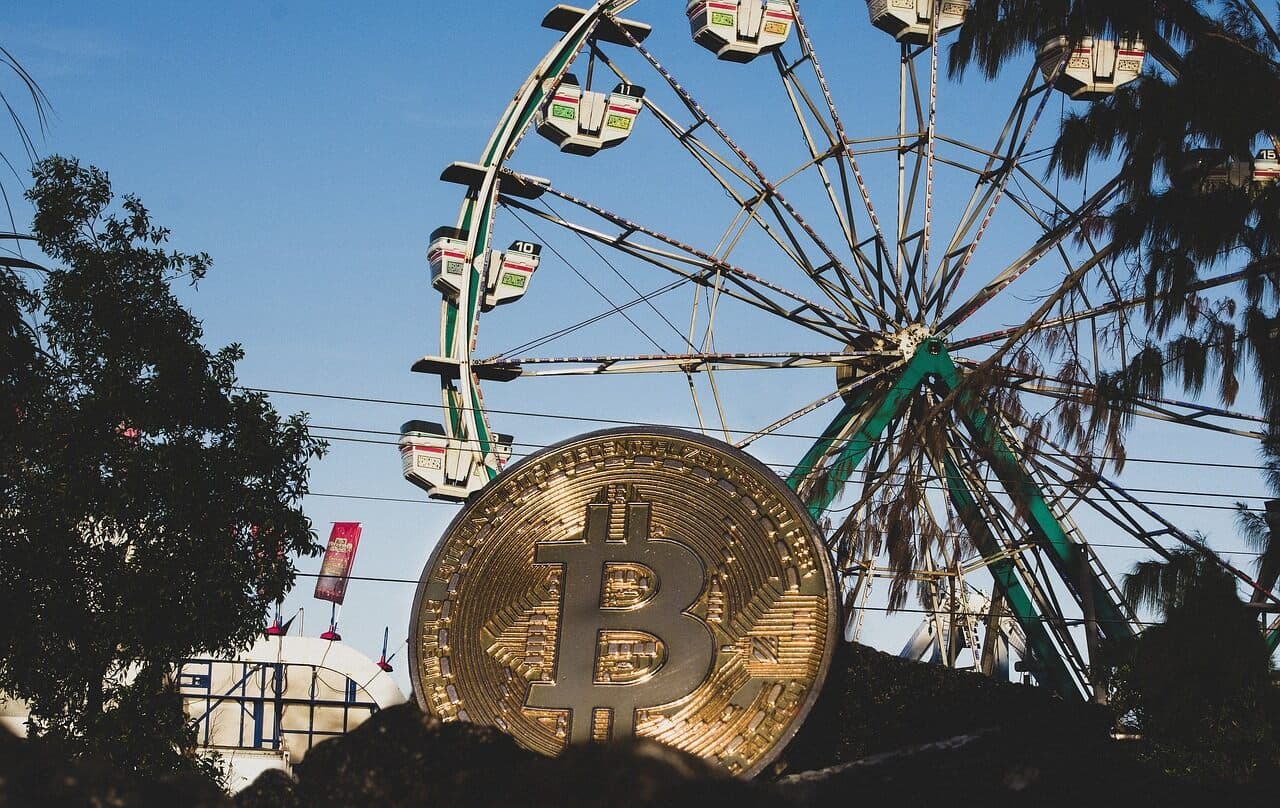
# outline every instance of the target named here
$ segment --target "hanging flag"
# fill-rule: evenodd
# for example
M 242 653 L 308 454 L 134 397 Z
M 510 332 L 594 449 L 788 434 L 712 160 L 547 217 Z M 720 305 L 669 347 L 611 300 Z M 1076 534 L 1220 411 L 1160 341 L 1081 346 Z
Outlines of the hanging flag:
M 361 525 L 357 522 L 338 522 L 333 524 L 314 594 L 314 598 L 331 601 L 336 604 L 343 604 L 349 576 L 351 572 L 361 533 Z

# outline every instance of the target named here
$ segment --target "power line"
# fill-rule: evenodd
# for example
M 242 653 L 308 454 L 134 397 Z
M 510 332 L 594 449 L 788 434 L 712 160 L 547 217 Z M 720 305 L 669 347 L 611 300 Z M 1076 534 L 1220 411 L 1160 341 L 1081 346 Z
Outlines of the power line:
M 531 233 L 537 241 L 547 244 L 549 250 L 558 258 L 578 277 L 611 307 L 615 313 L 619 314 L 655 347 L 661 353 L 668 353 L 649 333 L 634 320 L 607 295 L 551 244 L 541 236 L 513 210 L 509 210 L 513 217 Z M 633 291 L 640 294 L 632 285 Z
M 1276 497 L 1266 494 L 1253 495 L 1196 490 L 1196 491 L 1169 489 L 1127 487 L 1123 489 L 1129 492 L 1239 499 L 1271 500 Z M 353 432 L 386 435 L 400 435 L 394 432 L 315 425 L 312 429 Z M 385 445 L 398 445 L 398 441 L 386 441 L 348 438 L 341 436 L 318 435 L 322 439 Z M 796 464 L 763 463 L 776 470 L 789 471 L 796 469 Z M 546 449 L 550 444 L 543 444 L 512 442 L 512 446 L 536 449 Z M 1045 483 L 1041 488 L 1071 488 L 1066 483 Z M 530 453 L 514 453 L 514 456 L 522 457 L 529 456 Z
M 367 497 L 360 494 L 342 494 L 310 492 L 307 497 L 323 497 L 337 499 L 365 499 L 376 502 L 400 502 L 406 505 L 430 505 L 444 507 L 456 507 L 461 506 L 462 502 L 445 502 L 440 499 L 414 499 L 406 497 Z M 1251 552 L 1240 549 L 1210 549 L 1217 556 L 1247 556 L 1251 558 L 1257 558 L 1261 553 Z M 1138 544 L 1109 544 L 1101 542 L 1084 542 L 1091 547 L 1103 547 L 1113 549 L 1138 549 L 1145 552 L 1148 548 Z M 919 538 L 920 534 L 916 533 L 914 537 Z M 1165 549 L 1175 549 L 1166 546 Z
M 1217 492 L 1143 488 L 1127 488 L 1123 490 L 1132 493 L 1160 494 L 1174 496 L 1192 496 L 1222 498 L 1238 500 L 1248 499 L 1265 501 L 1273 498 L 1267 495 L 1252 495 Z M 1199 508 L 1235 511 L 1239 509 L 1233 506 L 1177 502 L 1168 502 L 1137 500 L 1139 504 L 1172 507 L 1195 507 Z M 325 435 L 317 435 L 321 439 L 366 444 L 388 446 L 398 446 L 398 441 L 389 441 Z M 397 433 L 323 426 L 316 426 L 315 429 L 338 430 L 393 435 Z M 1047 482 L 1039 487 L 1046 489 L 1058 489 L 1073 490 L 1068 484 Z M 784 464 L 765 463 L 776 471 L 792 471 L 797 466 Z M 512 445 L 539 449 L 546 448 L 546 445 L 523 443 L 517 443 Z M 941 486 L 924 485 L 927 490 L 949 490 Z M 1106 502 L 1095 498 L 1079 497 L 1085 501 Z M 531 453 L 512 453 L 516 457 L 527 457 Z M 893 476 L 901 476 L 895 472 Z
M 486 408 L 486 413 L 617 426 L 643 426 L 676 428 L 691 431 L 700 431 L 700 426 L 658 422 L 650 422 L 604 418 L 600 417 Z M 243 390 L 260 393 L 388 405 L 444 409 L 444 404 L 279 389 L 241 386 Z M 1259 465 L 1180 460 L 1161 458 L 1143 458 L 1125 457 L 1124 463 L 1136 463 L 1263 471 L 1269 470 L 1267 466 Z M 1108 456 L 1068 455 L 1060 453 L 1038 452 L 1043 457 L 1077 457 L 1081 459 L 1105 462 L 1117 459 Z M 769 437 L 781 437 L 816 441 L 825 437 L 819 435 L 779 432 L 772 432 Z M 754 435 L 754 430 L 727 428 L 721 431 L 742 435 Z
M 935 611 L 921 608 L 900 607 L 895 609 L 888 606 L 863 605 L 855 608 L 871 611 L 883 612 L 887 614 L 915 614 L 926 615 L 945 614 L 960 617 L 969 617 L 984 618 L 988 617 L 987 613 L 956 610 L 939 609 Z M 377 583 L 389 583 L 418 585 L 422 582 L 418 579 L 346 575 L 347 580 Z M 1084 618 L 1072 618 L 1038 615 L 1028 618 L 1044 622 L 1059 622 L 1069 624 L 1084 624 Z M 1111 623 L 1131 625 L 1130 621 L 1119 619 L 1098 617 L 1096 623 Z M 319 573 L 296 572 L 296 576 L 312 578 L 321 577 Z M 1007 615 L 1008 619 L 1013 620 L 1025 619 Z

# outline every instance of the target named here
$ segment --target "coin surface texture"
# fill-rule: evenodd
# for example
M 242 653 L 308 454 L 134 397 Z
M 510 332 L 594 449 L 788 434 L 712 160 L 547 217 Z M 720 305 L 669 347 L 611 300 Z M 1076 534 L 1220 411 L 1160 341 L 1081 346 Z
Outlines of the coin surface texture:
M 495 725 L 527 748 L 554 756 L 571 743 L 635 734 L 694 753 L 748 777 L 768 765 L 797 730 L 817 695 L 836 641 L 837 605 L 827 555 L 807 510 L 776 474 L 750 456 L 721 442 L 679 430 L 634 427 L 591 433 L 541 451 L 507 470 L 472 499 L 447 529 L 423 573 L 414 604 L 410 633 L 413 689 L 421 707 L 442 719 Z

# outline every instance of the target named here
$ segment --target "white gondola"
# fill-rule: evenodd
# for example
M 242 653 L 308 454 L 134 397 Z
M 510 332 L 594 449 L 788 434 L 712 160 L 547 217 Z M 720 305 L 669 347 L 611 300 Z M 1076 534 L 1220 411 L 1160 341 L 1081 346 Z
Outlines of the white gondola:
M 744 63 L 781 46 L 788 39 L 795 17 L 788 0 L 691 0 L 687 5 L 686 12 L 695 42 L 714 52 L 720 60 Z
M 499 470 L 503 470 L 511 458 L 514 439 L 512 435 L 501 433 L 495 433 L 493 451 Z
M 873 25 L 893 35 L 898 41 L 913 44 L 928 44 L 932 18 L 936 0 L 867 0 L 867 8 Z M 969 0 L 941 0 L 937 28 L 940 35 L 956 28 L 963 23 L 970 6 Z
M 496 306 L 513 302 L 519 299 L 527 292 L 530 281 L 539 264 L 541 245 L 524 241 L 514 241 L 506 251 L 491 251 L 488 258 L 488 267 L 486 275 L 486 291 L 483 310 L 488 311 Z
M 1147 48 L 1140 38 L 1128 38 L 1114 39 L 1086 36 L 1071 51 L 1066 64 L 1056 79 L 1055 88 L 1066 93 L 1074 100 L 1095 100 L 1107 97 L 1122 86 L 1135 80 L 1141 75 Z M 1052 79 L 1058 70 L 1060 62 L 1070 45 L 1067 36 L 1056 36 L 1045 41 L 1039 50 L 1038 64 L 1046 79 Z
M 537 131 L 567 153 L 589 156 L 601 150 L 619 145 L 631 134 L 635 120 L 642 106 L 644 88 L 635 85 L 618 84 L 612 93 L 606 94 L 582 89 L 573 74 L 565 74 L 560 84 L 538 111 L 536 121 Z
M 1255 186 L 1261 186 L 1273 184 L 1280 180 L 1280 156 L 1275 148 L 1267 148 L 1259 151 L 1253 163 L 1252 170 L 1252 180 Z
M 411 421 L 403 424 L 399 444 L 402 460 L 402 471 L 405 479 L 426 491 L 432 498 L 456 501 L 463 501 L 482 486 L 487 478 L 482 469 L 479 453 L 465 447 L 461 441 L 449 440 L 441 424 L 425 421 Z
M 467 246 L 466 236 L 461 230 L 451 227 L 442 227 L 435 230 L 431 235 L 428 251 L 428 261 L 430 265 L 432 285 L 444 295 L 452 299 L 456 299 L 467 276 L 466 250 Z
M 1200 190 L 1205 193 L 1234 189 L 1246 189 L 1257 191 L 1280 180 L 1280 156 L 1275 148 L 1267 148 L 1259 151 L 1253 161 L 1220 157 L 1218 162 L 1202 174 L 1203 178 L 1200 184 Z M 1208 153 L 1214 153 L 1209 150 L 1202 150 Z

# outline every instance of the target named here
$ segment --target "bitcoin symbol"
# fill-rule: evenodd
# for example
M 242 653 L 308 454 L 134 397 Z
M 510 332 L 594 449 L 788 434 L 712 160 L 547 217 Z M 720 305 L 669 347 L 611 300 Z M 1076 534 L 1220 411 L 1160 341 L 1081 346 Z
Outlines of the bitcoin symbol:
M 526 704 L 531 707 L 570 710 L 570 742 L 583 742 L 593 738 L 593 718 L 604 712 L 605 737 L 633 734 L 636 709 L 669 704 L 692 693 L 708 676 L 715 650 L 713 637 L 702 620 L 685 612 L 702 593 L 705 571 L 697 555 L 679 542 L 650 536 L 650 503 L 627 498 L 622 541 L 609 541 L 611 506 L 607 501 L 607 489 L 587 507 L 586 525 L 579 541 L 536 543 L 535 563 L 564 565 L 564 581 L 559 647 L 553 682 L 532 682 Z M 610 588 L 621 581 L 623 593 Z

